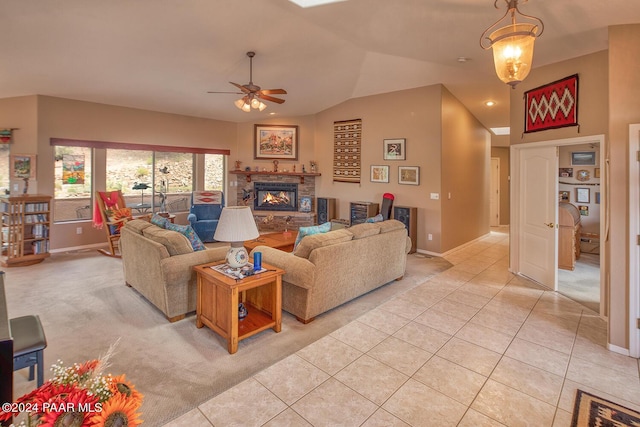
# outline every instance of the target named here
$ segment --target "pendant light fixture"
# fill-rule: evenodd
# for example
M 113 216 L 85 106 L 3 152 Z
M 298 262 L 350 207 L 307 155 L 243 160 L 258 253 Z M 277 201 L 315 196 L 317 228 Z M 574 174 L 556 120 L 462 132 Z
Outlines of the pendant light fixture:
M 497 75 L 500 79 L 514 88 L 519 83 L 525 79 L 531 70 L 535 39 L 541 35 L 544 29 L 544 25 L 541 19 L 521 13 L 518 7 L 518 0 L 504 0 L 508 8 L 506 13 L 497 21 L 483 32 L 480 39 L 480 46 L 486 50 L 493 48 L 494 63 Z M 525 22 L 516 23 L 516 14 L 520 15 Z M 497 10 L 499 0 L 495 0 L 494 6 Z M 508 20 L 510 16 L 510 22 L 503 22 Z

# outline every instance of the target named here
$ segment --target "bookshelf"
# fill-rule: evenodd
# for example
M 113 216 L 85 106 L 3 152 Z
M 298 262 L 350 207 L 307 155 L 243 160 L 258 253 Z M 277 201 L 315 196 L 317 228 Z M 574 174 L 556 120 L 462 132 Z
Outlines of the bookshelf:
M 0 196 L 1 231 L 0 236 L 1 249 L 0 254 L 0 264 L 5 267 L 34 265 L 49 257 L 49 238 L 51 197 L 44 195 L 33 195 L 11 196 Z

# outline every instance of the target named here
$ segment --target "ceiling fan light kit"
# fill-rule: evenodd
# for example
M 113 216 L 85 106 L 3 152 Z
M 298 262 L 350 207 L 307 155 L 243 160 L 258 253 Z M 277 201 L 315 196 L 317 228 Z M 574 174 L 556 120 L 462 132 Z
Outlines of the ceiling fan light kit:
M 245 112 L 250 112 L 252 108 L 262 111 L 268 106 L 261 100 L 273 102 L 280 104 L 285 103 L 284 99 L 274 97 L 269 95 L 276 94 L 288 94 L 284 89 L 262 89 L 253 83 L 252 76 L 252 62 L 255 52 L 251 51 L 246 53 L 250 60 L 250 80 L 248 84 L 242 85 L 233 82 L 229 82 L 242 91 L 240 92 L 207 92 L 210 93 L 229 93 L 245 95 L 234 102 L 234 105 L 241 110 Z
M 513 88 L 527 77 L 531 69 L 532 63 L 535 39 L 543 33 L 544 25 L 541 19 L 521 13 L 518 8 L 518 0 L 504 0 L 508 8 L 506 13 L 497 21 L 483 32 L 480 39 L 480 46 L 486 50 L 493 48 L 494 62 L 496 73 L 500 80 L 508 84 Z M 530 22 L 516 23 L 516 13 Z M 502 21 L 510 15 L 510 23 L 498 29 Z M 499 0 L 495 0 L 493 7 L 497 8 Z

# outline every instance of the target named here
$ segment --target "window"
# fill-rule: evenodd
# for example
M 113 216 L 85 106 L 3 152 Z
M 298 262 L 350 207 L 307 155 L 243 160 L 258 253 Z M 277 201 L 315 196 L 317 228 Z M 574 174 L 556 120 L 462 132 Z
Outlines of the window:
M 55 146 L 54 192 L 54 222 L 62 221 L 85 220 L 92 218 L 92 149 L 85 147 Z
M 106 183 L 107 191 L 122 190 L 127 206 L 132 208 L 133 214 L 137 215 L 160 211 L 173 212 L 187 211 L 189 206 L 189 197 L 193 187 L 193 162 L 194 155 L 190 153 L 168 152 L 157 152 L 141 150 L 113 149 L 107 149 L 107 178 Z
M 205 177 L 204 190 L 213 190 L 222 191 L 224 187 L 224 155 L 216 154 L 205 154 Z
M 156 205 L 154 210 L 172 213 L 188 211 L 190 202 L 190 196 L 193 189 L 193 177 L 194 155 L 190 153 L 166 152 L 155 152 L 155 169 L 154 182 L 155 196 L 154 200 Z
M 4 193 L 10 189 L 10 165 L 9 161 L 10 157 L 10 144 L 0 144 L 0 191 Z

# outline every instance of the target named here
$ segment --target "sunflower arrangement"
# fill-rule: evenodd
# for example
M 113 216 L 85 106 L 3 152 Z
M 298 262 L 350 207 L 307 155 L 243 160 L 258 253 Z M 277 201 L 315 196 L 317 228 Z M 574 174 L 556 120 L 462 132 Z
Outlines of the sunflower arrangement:
M 60 360 L 51 367 L 54 377 L 35 390 L 17 399 L 15 403 L 3 405 L 0 411 L 0 422 L 8 420 L 22 413 L 26 413 L 26 420 L 22 420 L 18 426 L 31 427 L 57 427 L 61 426 L 76 427 L 109 427 L 122 426 L 133 427 L 142 424 L 138 410 L 142 404 L 143 396 L 131 383 L 126 380 L 125 375 L 115 376 L 103 373 L 108 366 L 108 360 L 113 351 L 113 345 L 105 357 L 66 367 Z

